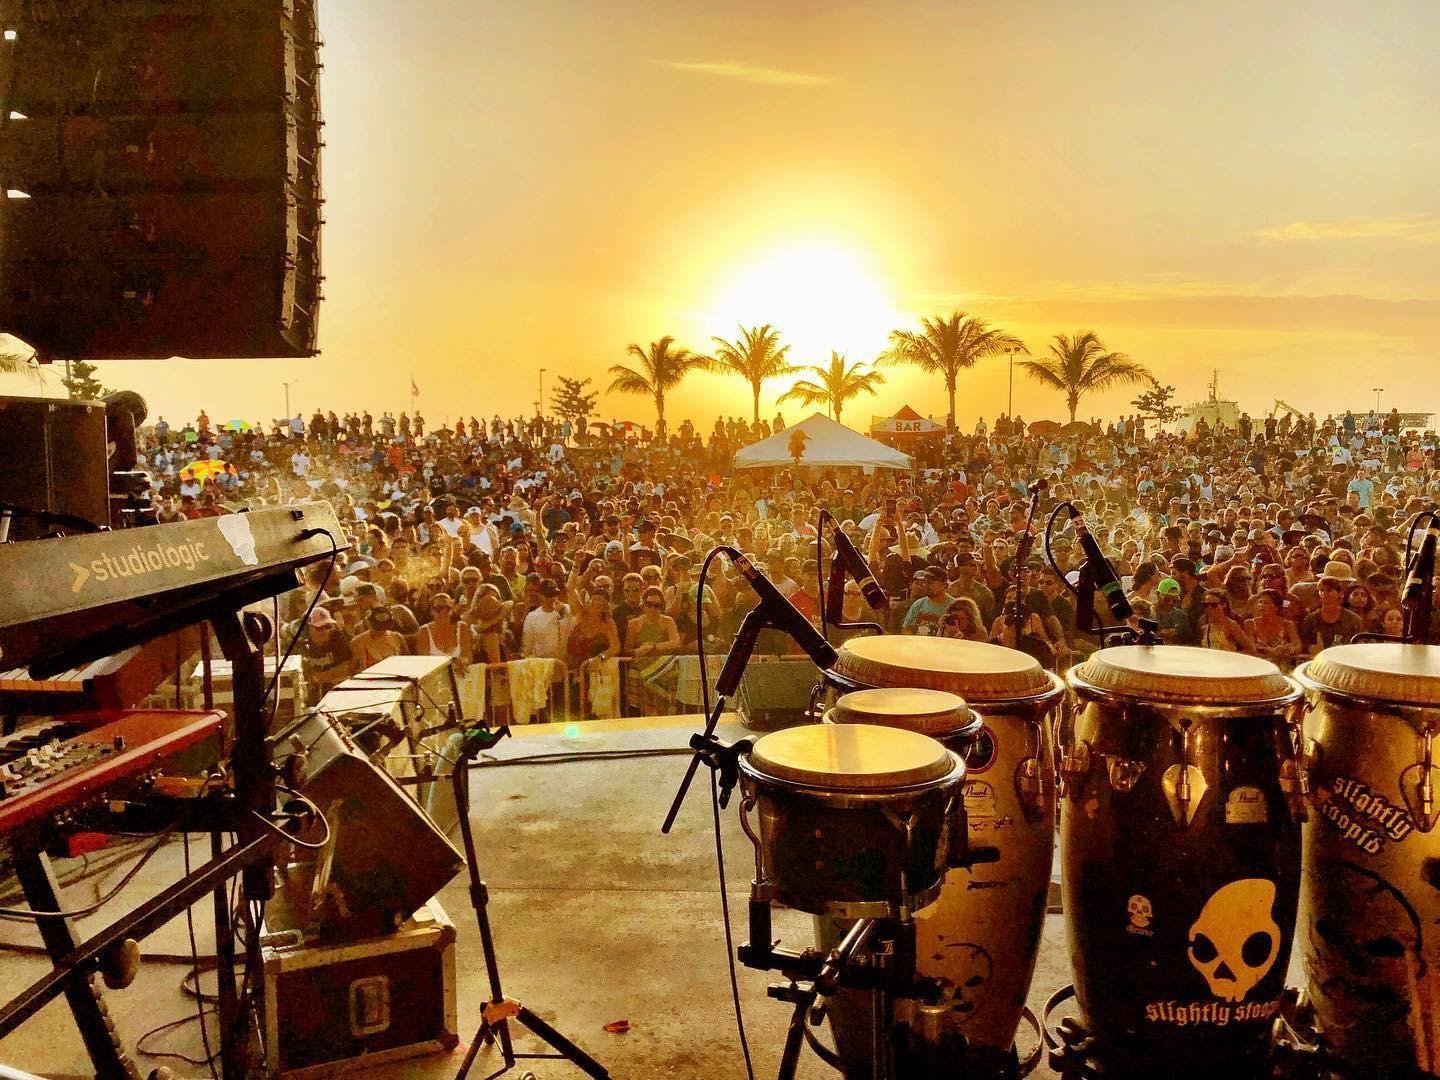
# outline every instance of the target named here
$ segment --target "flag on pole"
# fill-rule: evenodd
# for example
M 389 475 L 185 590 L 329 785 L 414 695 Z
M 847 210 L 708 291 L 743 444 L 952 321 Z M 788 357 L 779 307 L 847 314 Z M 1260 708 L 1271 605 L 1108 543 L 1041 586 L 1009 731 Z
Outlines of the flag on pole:
M 420 393 L 418 386 L 415 381 L 412 374 L 410 392 L 412 397 L 418 397 Z

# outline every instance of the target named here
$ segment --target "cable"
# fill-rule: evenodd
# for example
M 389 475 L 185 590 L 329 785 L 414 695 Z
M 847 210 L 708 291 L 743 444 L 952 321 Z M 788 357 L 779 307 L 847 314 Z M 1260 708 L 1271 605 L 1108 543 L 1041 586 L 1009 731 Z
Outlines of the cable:
M 278 713 L 278 685 L 283 667 L 293 653 L 301 635 L 308 626 L 309 621 L 323 593 L 322 588 L 317 590 L 299 621 L 298 626 L 281 658 L 262 698 L 262 709 L 265 701 L 275 695 L 271 708 L 271 717 L 269 726 L 273 728 L 275 718 Z M 329 530 L 321 528 L 305 530 L 312 535 L 325 535 L 332 544 L 325 581 L 335 569 L 340 551 L 337 539 Z M 277 651 L 278 647 L 279 626 L 275 627 Z
M 202 1040 L 206 1056 L 205 1063 L 213 1080 L 219 1080 L 214 1065 L 215 1054 L 211 1046 L 205 1022 L 204 1002 L 198 990 L 199 974 L 199 957 L 195 934 L 192 904 L 185 908 L 188 940 L 194 964 L 192 971 L 196 980 L 196 998 L 197 1012 L 196 1017 L 199 1023 Z M 189 878 L 191 871 L 189 836 L 186 832 L 183 837 L 184 864 L 186 877 Z
M 725 936 L 725 946 L 737 1032 L 746 1067 L 747 1080 L 754 1080 L 754 1070 L 745 1027 L 739 989 L 735 950 L 729 910 L 728 893 L 723 846 L 717 773 L 712 768 L 710 775 L 713 825 Z M 717 547 L 708 552 L 702 563 L 697 590 L 696 607 L 697 646 L 704 711 L 706 716 L 710 716 L 711 706 L 703 630 L 703 599 L 706 579 L 711 562 L 722 550 Z
M 83 908 L 59 911 L 36 911 L 28 909 L 0 908 L 0 919 L 8 919 L 16 921 L 31 921 L 43 918 L 80 918 L 98 911 L 117 896 L 138 874 L 147 863 L 164 845 L 166 841 L 181 823 L 177 819 L 160 837 L 110 891 L 94 903 Z
M 208 1067 L 214 1076 L 214 1060 L 204 1060 L 192 1057 L 176 1051 L 165 1051 L 145 1048 L 146 1040 L 163 1033 L 195 1022 L 198 1014 L 202 1019 L 202 1031 L 203 1029 L 203 1017 L 216 1015 L 215 1010 L 204 1010 L 202 1005 L 202 1010 L 196 1015 L 188 1015 L 153 1028 L 141 1035 L 136 1044 L 136 1052 L 145 1056 L 179 1060 L 192 1065 L 203 1065 Z
M 323 839 L 317 842 L 306 842 L 283 829 L 264 815 L 252 809 L 250 812 L 255 819 L 286 842 L 306 850 L 322 850 L 329 844 L 332 833 L 329 821 L 316 805 L 307 797 L 283 785 L 275 785 L 309 806 L 325 827 L 325 834 Z
M 711 784 L 713 824 L 725 935 L 725 944 L 737 1031 L 745 1063 L 748 1080 L 754 1080 L 754 1071 L 744 1021 L 740 996 L 728 900 L 728 892 L 722 836 L 717 774 L 712 770 L 710 776 Z

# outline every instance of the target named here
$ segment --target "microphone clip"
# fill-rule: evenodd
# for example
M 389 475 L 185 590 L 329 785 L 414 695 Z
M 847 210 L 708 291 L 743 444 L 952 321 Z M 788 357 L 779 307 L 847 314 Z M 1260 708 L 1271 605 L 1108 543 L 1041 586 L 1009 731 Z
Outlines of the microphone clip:
M 740 739 L 733 743 L 726 743 L 713 733 L 708 734 L 696 733 L 691 736 L 689 743 L 700 762 L 717 774 L 719 783 L 719 804 L 722 809 L 728 808 L 731 795 L 739 780 L 739 759 L 753 748 L 754 740 L 749 738 Z

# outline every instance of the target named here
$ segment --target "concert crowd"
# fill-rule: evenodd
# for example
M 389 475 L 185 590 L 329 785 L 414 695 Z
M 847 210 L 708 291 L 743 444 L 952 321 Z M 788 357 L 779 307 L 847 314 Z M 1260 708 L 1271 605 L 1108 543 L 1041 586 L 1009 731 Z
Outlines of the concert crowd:
M 782 417 L 753 424 L 720 417 L 707 433 L 686 420 L 665 437 L 631 425 L 580 427 L 552 417 L 467 419 L 434 429 L 419 415 L 320 414 L 268 426 L 216 425 L 204 414 L 180 427 L 161 420 L 143 433 L 142 464 L 153 476 L 156 514 L 162 522 L 299 499 L 328 499 L 347 527 L 351 547 L 334 568 L 315 567 L 292 619 L 321 594 L 297 645 L 319 690 L 388 655 L 415 651 L 453 656 L 458 667 L 530 656 L 552 657 L 572 680 L 593 660 L 625 657 L 635 679 L 658 678 L 667 658 L 694 653 L 702 631 L 710 653 L 723 653 L 756 597 L 725 559 L 712 562 L 697 609 L 702 558 L 717 543 L 748 553 L 807 616 L 818 618 L 816 513 L 826 507 L 871 563 L 891 602 L 888 613 L 870 613 L 854 583 L 846 584 L 843 619 L 877 618 L 893 633 L 938 635 L 1016 645 L 1059 670 L 1096 646 L 1076 625 L 1075 573 L 1083 557 L 1068 523 L 1046 544 L 1038 540 L 1015 588 L 1014 559 L 1028 511 L 1027 484 L 1046 478 L 1037 531 L 1056 499 L 1073 500 L 1115 565 L 1135 613 L 1154 620 L 1164 641 L 1265 656 L 1285 668 L 1359 632 L 1398 633 L 1407 523 L 1440 492 L 1435 432 L 1406 431 L 1395 413 L 1268 418 L 1174 434 L 1132 415 L 1065 434 L 1035 434 L 1022 419 L 1005 417 L 906 447 L 916 462 L 910 471 L 731 469 L 733 451 L 785 426 Z

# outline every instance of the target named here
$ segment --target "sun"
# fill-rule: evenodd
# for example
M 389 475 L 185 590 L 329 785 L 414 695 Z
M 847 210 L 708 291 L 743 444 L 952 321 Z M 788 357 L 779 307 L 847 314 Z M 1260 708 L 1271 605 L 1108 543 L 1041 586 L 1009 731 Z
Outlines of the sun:
M 772 324 L 791 347 L 789 357 L 794 364 L 816 364 L 826 362 L 832 350 L 845 354 L 852 361 L 871 361 L 886 348 L 889 332 L 902 322 L 885 287 L 856 251 L 841 244 L 807 243 L 777 248 L 742 266 L 718 291 L 716 300 L 706 313 L 704 333 L 733 339 L 738 325 Z

